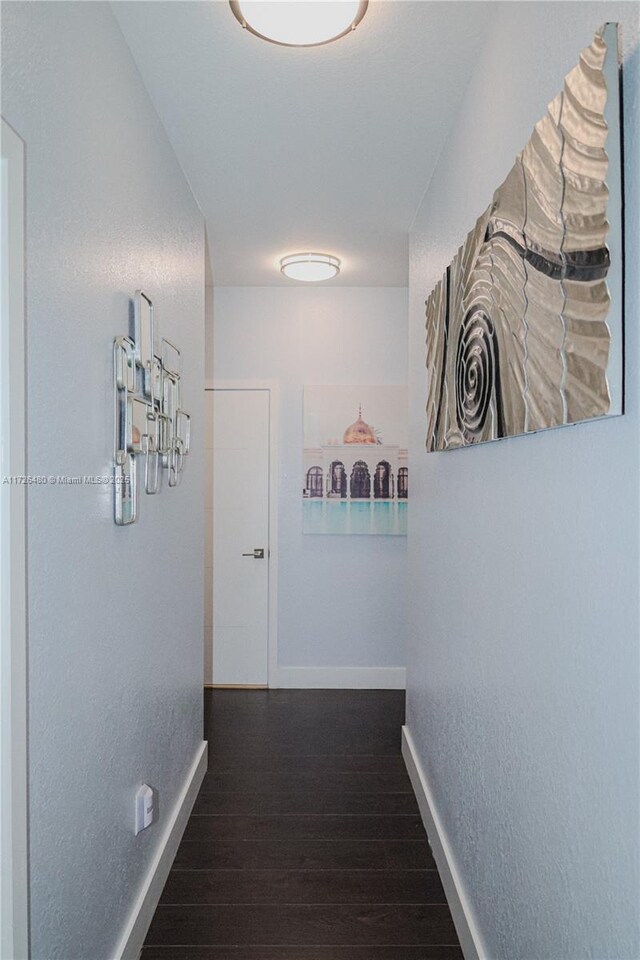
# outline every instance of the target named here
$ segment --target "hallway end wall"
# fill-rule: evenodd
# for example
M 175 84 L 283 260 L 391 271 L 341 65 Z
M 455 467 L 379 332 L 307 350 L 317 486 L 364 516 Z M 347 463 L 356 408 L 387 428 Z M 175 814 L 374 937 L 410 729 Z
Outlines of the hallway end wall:
M 375 385 L 407 383 L 407 288 L 215 287 L 211 351 L 207 377 L 222 380 L 279 380 L 279 453 L 278 540 L 279 621 L 278 642 L 280 682 L 303 687 L 318 675 L 320 685 L 350 685 L 353 677 L 365 677 L 366 686 L 381 668 L 391 668 L 392 676 L 401 676 L 405 663 L 406 615 L 406 537 L 383 536 L 322 536 L 302 535 L 303 387 L 314 384 Z
M 114 960 L 136 898 L 142 889 L 202 742 L 202 634 L 203 480 L 202 427 L 204 247 L 202 219 L 108 4 L 13 2 L 2 8 L 2 113 L 25 141 L 27 200 L 28 471 L 33 476 L 99 477 L 113 474 L 113 339 L 128 332 L 131 297 L 141 287 L 154 301 L 157 330 L 182 348 L 184 404 L 194 417 L 194 446 L 180 487 L 140 498 L 139 520 L 130 527 L 115 527 L 112 484 L 31 485 L 28 489 L 28 601 L 31 932 L 33 960 Z M 154 788 L 158 813 L 151 827 L 134 837 L 134 797 L 142 781 Z
M 636 960 L 640 955 L 638 857 L 639 500 L 638 333 L 640 52 L 637 3 L 498 3 L 493 26 L 416 219 L 411 246 L 410 315 L 410 456 L 413 480 L 409 544 L 410 618 L 408 653 L 408 726 L 476 924 L 490 960 L 529 960 L 533 957 L 610 960 Z M 426 454 L 425 300 L 499 184 L 580 54 L 602 22 L 618 19 L 623 25 L 624 48 L 626 223 L 626 415 L 621 417 L 450 452 Z

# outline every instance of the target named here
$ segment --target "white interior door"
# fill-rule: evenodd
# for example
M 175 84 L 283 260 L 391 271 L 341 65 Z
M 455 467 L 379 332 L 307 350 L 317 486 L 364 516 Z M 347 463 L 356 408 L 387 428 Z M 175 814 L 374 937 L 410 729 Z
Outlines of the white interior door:
M 213 479 L 212 520 L 213 524 L 212 655 L 212 683 L 217 684 L 242 685 L 268 685 L 269 565 L 269 466 L 270 444 L 270 393 L 263 389 L 214 389 L 208 393 L 212 401 L 213 457 Z

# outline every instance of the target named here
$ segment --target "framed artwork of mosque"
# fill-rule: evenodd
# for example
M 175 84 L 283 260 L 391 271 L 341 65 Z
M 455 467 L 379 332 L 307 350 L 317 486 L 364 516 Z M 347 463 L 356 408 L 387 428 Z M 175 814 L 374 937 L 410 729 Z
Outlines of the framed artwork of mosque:
M 307 386 L 304 390 L 304 456 L 302 489 L 303 507 L 303 534 L 406 536 L 409 471 L 407 455 L 408 398 L 406 385 L 362 386 L 341 386 Z

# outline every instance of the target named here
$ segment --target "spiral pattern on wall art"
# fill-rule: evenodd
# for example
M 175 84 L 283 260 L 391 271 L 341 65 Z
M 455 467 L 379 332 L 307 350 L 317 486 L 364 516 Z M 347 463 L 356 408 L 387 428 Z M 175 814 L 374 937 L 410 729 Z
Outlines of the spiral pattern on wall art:
M 428 391 L 427 414 L 427 450 L 442 450 L 622 413 L 622 198 L 618 48 L 616 24 L 603 26 L 565 80 L 563 91 L 553 100 L 505 180 L 426 302 Z
M 480 435 L 488 416 L 492 399 L 499 385 L 496 381 L 496 372 L 498 364 L 497 348 L 493 326 L 489 317 L 481 310 L 475 310 L 466 317 L 461 327 L 459 335 L 456 362 L 456 413 L 458 425 L 464 436 L 468 440 Z

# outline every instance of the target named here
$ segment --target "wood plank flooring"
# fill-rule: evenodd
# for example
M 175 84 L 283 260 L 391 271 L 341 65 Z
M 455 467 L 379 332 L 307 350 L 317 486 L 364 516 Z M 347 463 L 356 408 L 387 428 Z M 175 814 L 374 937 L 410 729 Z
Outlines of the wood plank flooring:
M 209 768 L 147 937 L 141 960 L 464 960 L 400 753 L 400 729 L 404 719 L 404 693 L 395 691 L 291 690 L 262 691 L 206 690 L 205 695 L 205 738 L 209 740 Z

